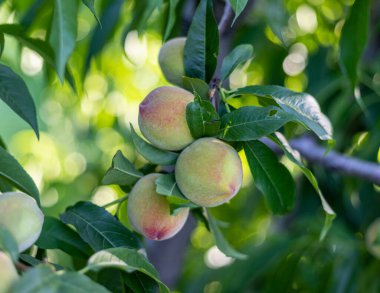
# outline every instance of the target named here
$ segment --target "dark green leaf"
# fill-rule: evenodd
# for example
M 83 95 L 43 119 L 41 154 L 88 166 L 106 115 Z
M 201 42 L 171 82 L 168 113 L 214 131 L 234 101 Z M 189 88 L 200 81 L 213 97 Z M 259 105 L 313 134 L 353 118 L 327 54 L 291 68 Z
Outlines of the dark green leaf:
M 28 9 L 21 19 L 19 23 L 24 29 L 28 29 L 29 27 L 38 16 L 37 15 L 42 9 L 44 6 L 44 4 L 49 4 L 50 1 L 40 0 L 35 0 L 31 6 Z
M 9 254 L 11 258 L 14 263 L 18 261 L 19 252 L 18 245 L 12 234 L 6 229 L 4 227 L 0 227 L 0 250 L 1 250 Z
M 354 90 L 358 80 L 358 66 L 364 50 L 367 44 L 369 27 L 370 9 L 371 0 L 356 0 L 350 10 L 350 14 L 343 27 L 339 44 L 340 48 L 340 62 L 342 70 L 350 82 L 351 89 Z
M 110 292 L 102 286 L 92 281 L 91 279 L 84 275 L 76 272 L 68 272 L 61 274 L 54 273 L 48 265 L 40 265 L 32 269 L 28 270 L 14 285 L 10 291 L 20 293 L 43 293 L 47 292 L 52 293 L 73 293 L 71 292 L 84 293 L 92 292 L 101 293 Z
M 33 267 L 34 267 L 40 264 L 46 264 L 46 261 L 46 260 L 43 261 L 31 256 L 32 255 L 24 254 L 20 254 L 19 258 L 20 258 L 21 261 Z M 60 271 L 65 269 L 63 267 L 53 263 L 49 262 L 47 262 L 49 265 L 53 266 L 56 271 Z
M 17 114 L 32 127 L 38 138 L 39 136 L 39 132 L 37 120 L 36 115 L 36 110 L 34 102 L 32 97 L 25 83 L 13 70 L 8 67 L 4 65 L 0 64 L 0 98 Z
M 4 50 L 5 43 L 4 34 L 2 33 L 0 33 L 0 59 L 2 55 Z
M 103 208 L 100 207 L 89 202 L 80 202 L 75 205 L 67 209 L 60 217 L 64 223 L 73 225 L 83 240 L 85 241 L 96 251 L 114 247 L 142 248 L 140 242 L 134 234 L 125 227 Z
M 212 216 L 210 212 L 206 209 L 207 213 L 207 217 L 210 229 L 215 239 L 216 246 L 220 249 L 219 250 L 223 252 L 226 256 L 238 259 L 243 259 L 247 258 L 247 256 L 237 251 L 233 248 L 230 245 L 224 237 L 218 226 L 216 221 L 215 220 Z
M 111 268 L 109 269 L 104 269 L 97 273 L 97 276 L 96 281 L 103 286 L 112 292 L 123 292 L 123 293 L 127 292 L 125 286 L 125 281 L 128 277 L 126 273 L 117 269 Z
M 226 114 L 222 117 L 222 123 L 219 137 L 224 140 L 231 141 L 247 141 L 260 138 L 276 131 L 286 123 L 290 121 L 290 116 L 279 108 L 274 106 L 264 107 L 247 106 L 238 109 Z
M 209 87 L 207 83 L 200 79 L 187 77 L 183 76 L 185 77 L 182 77 L 183 83 L 184 88 L 193 93 L 197 93 L 202 99 L 208 100 L 209 98 Z
M 87 6 L 92 13 L 96 19 L 98 23 L 100 26 L 101 28 L 101 23 L 97 15 L 96 11 L 94 7 L 94 4 L 95 0 L 82 0 L 83 4 Z
M 132 125 L 130 125 L 131 129 L 132 139 L 136 149 L 145 159 L 154 164 L 161 165 L 174 165 L 178 157 L 178 154 L 170 151 L 160 149 L 150 144 L 141 138 L 135 131 Z
M 25 29 L 21 25 L 13 24 L 2 24 L 0 27 L 0 32 L 10 35 L 14 37 L 23 45 L 38 53 L 49 65 L 55 68 L 54 59 L 54 53 L 50 45 L 46 42 L 40 39 L 36 39 L 28 37 L 25 33 Z
M 171 292 L 160 280 L 157 272 L 153 265 L 142 254 L 135 250 L 126 248 L 112 248 L 110 249 L 100 251 L 95 254 L 89 259 L 87 269 L 92 270 L 99 270 L 103 268 L 116 268 L 128 272 L 138 271 L 147 275 L 153 279 L 159 284 L 160 288 L 160 292 Z
M 7 149 L 6 145 L 3 139 L 0 137 L 0 147 L 4 148 L 2 149 Z
M 166 25 L 165 32 L 163 37 L 163 41 L 166 41 L 169 37 L 175 24 L 176 18 L 176 9 L 178 4 L 180 0 L 169 0 L 169 10 L 168 17 Z
M 303 163 L 299 153 L 295 150 L 291 148 L 285 137 L 281 133 L 277 132 L 269 137 L 284 151 L 284 153 L 289 160 L 295 164 L 300 167 L 301 170 L 307 178 L 314 188 L 319 196 L 324 210 L 326 215 L 325 221 L 325 225 L 322 231 L 321 236 L 322 240 L 326 234 L 331 226 L 332 222 L 336 215 L 335 213 L 325 199 L 319 187 L 318 182 L 314 175 Z
M 76 43 L 77 29 L 77 15 L 78 5 L 77 1 L 55 0 L 54 10 L 53 17 L 49 39 L 49 41 L 53 49 L 55 56 L 55 65 L 59 78 L 63 83 L 65 74 L 66 64 L 75 47 Z
M 132 185 L 142 177 L 143 173 L 139 172 L 129 160 L 123 156 L 122 152 L 119 149 L 113 158 L 111 167 L 106 173 L 102 181 L 102 184 L 116 184 L 124 186 L 128 186 Z
M 251 172 L 253 176 L 256 187 L 262 192 L 271 211 L 275 214 L 283 214 L 289 212 L 294 207 L 295 199 L 295 183 L 290 173 L 286 167 L 278 161 L 276 154 L 268 147 L 260 141 L 252 141 L 244 143 L 244 149 Z
M 235 17 L 233 21 L 233 23 L 234 23 L 241 13 L 242 13 L 248 2 L 248 0 L 229 0 L 230 3 L 235 13 Z
M 302 93 L 294 92 L 286 88 L 279 86 L 267 85 L 269 86 L 262 86 L 258 85 L 256 86 L 249 86 L 235 90 L 234 94 L 240 95 L 249 94 L 259 96 L 257 97 L 271 98 L 286 112 L 291 116 L 291 120 L 299 122 L 319 136 L 320 139 L 325 140 L 332 140 L 332 129 L 330 121 L 328 119 L 321 111 L 318 103 L 314 97 L 306 93 Z
M 216 68 L 219 45 L 219 33 L 216 21 L 213 13 L 212 0 L 201 0 L 195 13 L 189 30 L 184 50 L 184 60 L 186 76 L 201 79 L 208 83 L 212 78 Z
M 242 44 L 244 45 L 240 45 L 235 48 L 224 58 L 221 69 L 221 79 L 222 81 L 226 79 L 234 70 L 239 65 L 253 58 L 253 48 L 252 46 L 247 44 Z
M 186 108 L 186 118 L 191 134 L 195 138 L 206 136 L 212 136 L 216 135 L 219 131 L 221 122 L 219 114 L 216 111 L 214 107 L 209 100 L 202 99 L 199 95 L 195 94 L 194 102 L 189 103 Z
M 35 184 L 30 176 L 26 172 L 13 156 L 12 156 L 6 151 L 0 147 L 0 177 L 7 180 L 11 184 L 17 188 L 33 197 L 40 206 L 39 192 Z
M 36 243 L 39 248 L 48 249 L 59 249 L 65 252 L 70 255 L 78 257 L 85 258 L 90 255 L 91 249 L 80 237 L 77 233 L 59 220 L 55 218 L 51 217 L 45 217 L 45 218 L 41 234 L 39 238 Z
M 84 69 L 84 74 L 86 74 L 89 68 L 92 58 L 98 54 L 104 47 L 113 34 L 115 30 L 117 24 L 122 10 L 121 8 L 124 3 L 124 0 L 116 0 L 114 1 L 108 1 L 107 5 L 103 11 L 100 17 L 100 22 L 102 25 L 102 27 L 98 24 L 93 31 L 86 58 Z
M 156 281 L 147 275 L 137 271 L 132 273 L 124 275 L 124 279 L 125 283 L 128 287 L 130 289 L 135 293 L 157 293 L 159 289 L 159 286 Z

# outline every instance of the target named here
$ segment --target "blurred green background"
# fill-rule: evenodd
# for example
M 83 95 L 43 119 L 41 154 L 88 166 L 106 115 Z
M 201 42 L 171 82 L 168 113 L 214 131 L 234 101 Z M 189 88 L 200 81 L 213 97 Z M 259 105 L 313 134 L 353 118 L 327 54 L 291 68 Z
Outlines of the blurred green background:
M 122 39 L 123 31 L 133 18 L 134 1 L 96 1 L 96 8 L 100 15 L 111 5 L 120 2 L 114 26 L 110 18 L 102 20 L 104 29 L 112 25 L 111 32 L 100 51 L 92 60 L 85 75 L 87 53 L 93 49 L 95 18 L 84 5 L 79 5 L 77 45 L 69 62 L 77 87 L 75 92 L 67 81 L 62 85 L 52 70 L 47 68 L 38 54 L 20 45 L 14 38 L 6 36 L 4 52 L 1 61 L 9 66 L 23 77 L 36 103 L 41 135 L 39 142 L 30 128 L 0 101 L 0 132 L 9 149 L 33 178 L 40 190 L 42 206 L 47 215 L 57 216 L 76 201 L 90 199 L 101 206 L 124 195 L 116 186 L 101 186 L 101 180 L 117 150 L 122 150 L 125 156 L 139 167 L 146 163 L 135 151 L 130 138 L 129 122 L 137 128 L 138 103 L 154 88 L 167 84 L 159 68 L 157 58 L 162 42 L 162 10 L 154 12 L 144 33 L 139 34 L 133 29 Z M 267 209 L 260 193 L 255 188 L 244 157 L 245 171 L 244 186 L 240 193 L 228 204 L 212 209 L 216 218 L 226 223 L 224 231 L 231 244 L 251 255 L 247 261 L 233 261 L 222 254 L 215 246 L 211 235 L 203 225 L 199 224 L 192 234 L 177 289 L 186 292 L 380 292 L 379 272 L 380 268 L 380 222 L 375 222 L 380 215 L 380 187 L 311 165 L 325 196 L 338 215 L 325 241 L 318 240 L 324 217 L 318 196 L 296 167 L 284 159 L 297 182 L 297 205 L 292 213 L 283 217 L 272 216 Z M 314 95 L 334 126 L 335 149 L 343 153 L 374 162 L 380 162 L 380 60 L 379 55 L 380 17 L 380 2 L 373 1 L 369 43 L 362 62 L 360 77 L 360 87 L 365 108 L 361 109 L 350 92 L 339 66 L 339 40 L 344 22 L 354 1 L 350 0 L 261 0 L 255 2 L 236 24 L 233 30 L 232 45 L 251 43 L 256 51 L 254 60 L 234 71 L 230 79 L 231 88 L 254 84 L 278 84 L 297 91 L 305 91 Z M 3 1 L 0 7 L 0 23 L 18 23 L 25 18 L 34 0 Z M 30 36 L 43 38 L 46 34 L 52 11 L 51 6 L 45 3 L 31 18 L 27 31 Z M 186 34 L 186 9 L 189 1 L 180 1 L 176 26 L 171 36 Z M 70 256 L 61 254 L 50 256 L 60 263 L 70 264 Z M 215 1 L 216 10 L 220 9 L 221 2 Z M 372 233 L 367 233 L 368 228 L 373 222 Z

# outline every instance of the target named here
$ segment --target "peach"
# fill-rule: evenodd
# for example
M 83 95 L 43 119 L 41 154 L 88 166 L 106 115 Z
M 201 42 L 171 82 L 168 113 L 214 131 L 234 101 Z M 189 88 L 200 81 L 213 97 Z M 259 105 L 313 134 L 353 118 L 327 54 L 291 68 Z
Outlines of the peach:
M 164 75 L 167 80 L 171 83 L 181 87 L 183 86 L 182 78 L 185 74 L 184 61 L 184 50 L 186 39 L 185 37 L 175 38 L 170 40 L 164 44 L 160 50 L 159 55 L 159 64 Z
M 220 140 L 213 138 L 202 138 L 197 140 L 185 149 L 178 158 L 175 168 L 175 177 L 179 188 L 186 197 L 191 201 L 200 206 L 207 207 L 212 207 L 220 205 L 226 202 L 236 195 L 241 186 L 243 175 L 241 159 L 235 149 Z
M 7 229 L 12 234 L 16 241 L 20 252 L 21 252 L 32 246 L 39 237 L 42 230 L 44 219 L 44 215 L 33 198 L 22 192 L 8 192 L 6 193 L 0 194 L 0 225 Z
M 133 188 L 129 195 L 128 202 L 128 218 L 134 230 L 152 240 L 164 240 L 172 237 L 179 232 L 187 220 L 189 213 L 189 208 L 183 208 L 175 215 L 170 215 L 170 207 L 168 202 L 164 196 L 160 195 L 156 192 L 156 187 L 155 180 L 162 174 L 152 173 L 141 178 Z
M 162 149 L 175 151 L 182 149 L 195 140 L 191 135 L 186 118 L 186 108 L 187 104 L 193 101 L 194 97 L 190 92 L 176 87 L 163 86 L 156 89 L 149 93 L 141 103 L 139 107 L 139 112 L 138 121 L 140 129 L 145 138 L 155 146 Z
M 9 292 L 13 282 L 14 282 L 18 279 L 18 275 L 16 270 L 9 256 L 3 252 L 0 251 L 0 293 L 5 293 Z

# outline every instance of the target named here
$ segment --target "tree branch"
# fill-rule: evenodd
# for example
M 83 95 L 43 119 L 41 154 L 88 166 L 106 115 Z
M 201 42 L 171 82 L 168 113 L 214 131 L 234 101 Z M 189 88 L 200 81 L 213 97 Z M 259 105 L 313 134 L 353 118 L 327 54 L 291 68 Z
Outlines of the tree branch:
M 344 155 L 334 151 L 331 151 L 324 157 L 325 149 L 316 143 L 314 139 L 308 136 L 305 136 L 300 138 L 291 140 L 290 145 L 296 150 L 309 162 L 316 165 L 319 165 L 329 170 L 332 170 L 348 176 L 351 176 L 365 180 L 380 186 L 380 164 L 366 161 Z

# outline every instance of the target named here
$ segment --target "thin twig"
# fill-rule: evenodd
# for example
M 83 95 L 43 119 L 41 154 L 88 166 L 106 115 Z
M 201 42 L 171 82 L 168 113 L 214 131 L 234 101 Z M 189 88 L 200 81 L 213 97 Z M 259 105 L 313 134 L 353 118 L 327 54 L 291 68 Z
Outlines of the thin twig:
M 228 29 L 231 25 L 234 14 L 234 13 L 230 4 L 229 1 L 226 1 L 222 17 L 221 18 L 218 26 L 219 30 L 219 33 L 221 37 L 228 31 Z

